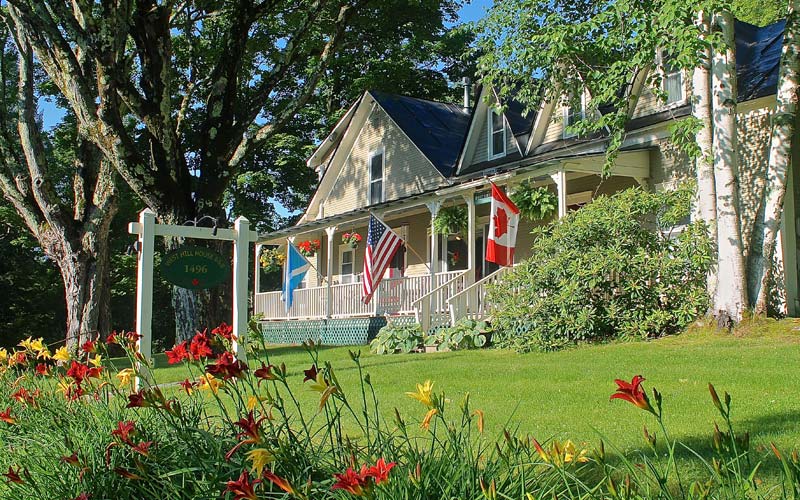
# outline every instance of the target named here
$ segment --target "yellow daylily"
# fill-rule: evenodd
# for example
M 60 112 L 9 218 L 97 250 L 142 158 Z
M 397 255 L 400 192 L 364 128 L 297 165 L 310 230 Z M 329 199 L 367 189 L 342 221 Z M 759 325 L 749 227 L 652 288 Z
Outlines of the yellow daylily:
M 93 357 L 95 358 L 89 358 L 89 363 L 96 367 L 101 367 L 102 365 L 102 355 L 98 354 Z
M 135 371 L 131 368 L 125 368 L 117 373 L 116 376 L 118 378 L 120 387 L 130 386 L 132 382 L 132 378 L 135 377 Z
M 534 438 L 533 443 L 541 459 L 547 463 L 551 463 L 556 466 L 560 466 L 571 463 L 584 463 L 590 461 L 587 456 L 588 452 L 586 449 L 577 449 L 571 440 L 567 440 L 562 445 L 559 441 L 555 440 L 551 443 L 549 450 L 545 450 Z
M 417 390 L 416 392 L 405 392 L 408 396 L 419 401 L 426 406 L 431 407 L 435 406 L 434 399 L 432 390 L 433 388 L 433 384 L 430 380 L 426 380 L 424 384 L 416 384 Z
M 8 351 L 4 348 L 0 348 L 0 364 L 5 364 L 8 360 Z
M 43 339 L 41 338 L 34 340 L 30 337 L 20 342 L 18 345 L 29 351 L 38 353 L 39 352 L 46 348 L 43 343 Z
M 314 383 L 309 386 L 311 389 L 321 393 L 325 392 L 330 386 L 324 377 L 323 373 L 319 372 L 317 375 Z
M 210 373 L 207 373 L 200 377 L 199 383 L 198 387 L 202 390 L 210 390 L 214 395 L 218 394 L 219 389 L 224 385 L 224 381 L 217 379 Z
M 249 395 L 246 405 L 248 411 L 252 411 L 262 402 L 267 400 L 268 398 L 260 396 L 254 395 Z
M 256 448 L 246 453 L 246 457 L 251 463 L 251 469 L 257 476 L 261 476 L 262 472 L 268 464 L 274 461 L 274 455 L 269 450 L 262 448 Z
M 71 356 L 66 346 L 64 346 L 58 349 L 57 349 L 55 353 L 52 357 L 53 360 L 58 361 L 62 361 L 66 362 L 71 360 Z

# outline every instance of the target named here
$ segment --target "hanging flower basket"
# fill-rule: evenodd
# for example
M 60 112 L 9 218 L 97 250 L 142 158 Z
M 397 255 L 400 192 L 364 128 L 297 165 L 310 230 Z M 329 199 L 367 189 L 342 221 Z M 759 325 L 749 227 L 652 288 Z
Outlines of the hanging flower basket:
M 434 231 L 438 234 L 448 235 L 453 234 L 463 235 L 467 228 L 468 224 L 468 214 L 465 206 L 442 207 L 433 222 Z
M 342 236 L 342 243 L 349 245 L 353 249 L 357 248 L 359 244 L 362 240 L 362 236 L 355 232 L 350 233 L 344 233 Z
M 280 271 L 285 261 L 285 254 L 277 248 L 264 249 L 259 257 L 259 261 L 262 269 L 267 273 Z
M 307 257 L 313 257 L 320 248 L 320 240 L 316 239 L 314 240 L 308 240 L 298 243 L 297 247 L 301 254 Z
M 535 187 L 529 183 L 524 183 L 518 187 L 511 196 L 511 200 L 515 203 L 524 217 L 532 221 L 537 221 L 546 219 L 553 215 L 557 210 L 558 206 L 558 202 L 556 194 L 546 187 Z

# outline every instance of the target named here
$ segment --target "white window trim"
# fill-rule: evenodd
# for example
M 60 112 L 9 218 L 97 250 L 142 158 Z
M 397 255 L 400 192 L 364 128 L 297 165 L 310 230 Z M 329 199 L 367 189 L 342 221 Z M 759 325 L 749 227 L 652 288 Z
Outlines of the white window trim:
M 374 205 L 371 199 L 371 187 L 373 182 L 372 171 L 372 159 L 376 156 L 381 155 L 382 160 L 381 171 L 382 175 L 381 180 L 381 200 L 377 203 L 383 203 L 386 199 L 385 193 L 386 191 L 386 162 L 385 147 L 381 146 L 378 148 L 370 151 L 368 158 L 368 174 L 369 180 L 367 196 L 368 196 L 368 205 Z
M 687 72 L 680 68 L 679 73 L 681 76 L 681 83 L 680 87 L 681 93 L 680 99 L 672 102 L 664 102 L 663 104 L 665 109 L 670 109 L 683 106 L 687 103 L 688 94 L 686 86 L 687 86 Z M 657 57 L 657 71 L 661 77 L 660 88 L 662 92 L 667 92 L 665 87 L 667 74 L 666 74 L 663 62 L 663 52 L 658 50 Z
M 493 107 L 489 106 L 487 109 L 487 127 L 488 135 L 487 139 L 488 141 L 487 148 L 488 160 L 494 160 L 506 156 L 507 152 L 507 128 L 505 122 L 505 117 L 503 113 L 499 113 L 503 126 L 502 133 L 503 131 L 503 148 L 502 152 L 497 153 L 493 151 L 493 137 L 494 133 L 493 126 L 493 115 L 496 111 Z
M 569 126 L 568 122 L 568 118 L 571 104 L 568 100 L 565 106 L 564 105 L 562 110 L 563 118 L 563 138 L 566 139 L 574 137 L 578 135 L 575 131 L 568 130 Z M 580 113 L 580 120 L 586 120 L 586 92 L 582 90 L 581 94 L 580 103 L 581 108 Z
M 351 248 L 349 244 L 340 244 L 338 250 L 338 262 L 339 280 L 340 284 L 344 283 L 343 276 L 351 276 L 349 283 L 354 283 L 358 282 L 358 273 L 356 273 L 356 249 Z M 349 274 L 344 274 L 342 269 L 343 265 L 343 256 L 345 252 L 352 252 L 353 257 L 352 264 L 352 272 Z

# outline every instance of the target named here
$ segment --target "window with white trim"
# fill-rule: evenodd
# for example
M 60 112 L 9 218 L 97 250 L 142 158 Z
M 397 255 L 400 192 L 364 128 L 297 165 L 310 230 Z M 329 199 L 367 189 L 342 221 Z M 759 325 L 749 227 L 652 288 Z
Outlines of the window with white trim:
M 341 245 L 339 249 L 339 271 L 341 284 L 356 282 L 355 275 L 355 249 L 354 249 L 348 245 Z
M 501 113 L 494 109 L 490 108 L 488 112 L 489 135 L 488 139 L 489 143 L 489 160 L 505 156 L 506 152 L 506 130 L 502 113 Z
M 680 67 L 675 64 L 671 58 L 662 56 L 662 68 L 663 72 L 662 83 L 662 89 L 666 95 L 666 104 L 673 104 L 681 102 L 685 100 L 684 87 L 683 72 Z
M 580 98 L 576 99 L 574 95 L 570 95 L 564 108 L 564 130 L 563 134 L 564 138 L 574 137 L 578 134 L 569 128 L 586 118 L 586 108 L 585 93 L 582 92 Z
M 385 156 L 383 148 L 375 151 L 370 155 L 369 162 L 369 204 L 372 205 L 380 203 L 384 201 L 384 171 L 385 163 L 384 158 Z

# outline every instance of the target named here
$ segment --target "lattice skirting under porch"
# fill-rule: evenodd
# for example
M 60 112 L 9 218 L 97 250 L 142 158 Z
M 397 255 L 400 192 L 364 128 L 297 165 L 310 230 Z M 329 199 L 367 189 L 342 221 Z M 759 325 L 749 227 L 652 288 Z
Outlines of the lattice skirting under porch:
M 347 318 L 324 320 L 301 320 L 265 321 L 261 322 L 261 329 L 266 343 L 285 344 L 299 344 L 310 339 L 325 345 L 363 345 L 376 336 L 379 330 L 387 324 L 387 318 L 383 316 L 377 317 Z M 398 318 L 391 318 L 390 321 L 397 323 L 416 322 L 412 316 Z

